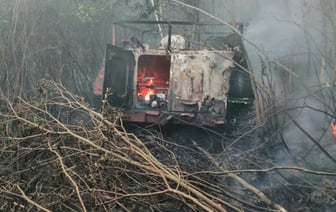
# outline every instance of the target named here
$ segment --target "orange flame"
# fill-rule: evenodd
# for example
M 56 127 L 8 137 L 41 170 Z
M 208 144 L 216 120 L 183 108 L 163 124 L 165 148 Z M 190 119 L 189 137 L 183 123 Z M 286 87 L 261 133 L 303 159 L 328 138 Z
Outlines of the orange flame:
M 152 89 L 150 89 L 145 96 L 145 100 L 148 101 L 150 100 L 150 96 L 155 93 L 154 92 Z
M 331 123 L 330 125 L 332 132 L 333 136 L 336 137 L 336 123 Z

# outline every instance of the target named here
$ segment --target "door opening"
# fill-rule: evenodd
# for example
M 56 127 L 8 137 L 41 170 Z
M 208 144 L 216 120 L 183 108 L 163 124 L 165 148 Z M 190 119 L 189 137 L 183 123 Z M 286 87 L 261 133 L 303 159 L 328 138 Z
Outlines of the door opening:
M 140 109 L 147 109 L 149 108 L 159 110 L 167 110 L 168 96 L 169 89 L 170 67 L 170 56 L 164 55 L 141 55 L 138 59 L 137 81 L 136 88 L 136 103 L 137 101 L 136 107 Z

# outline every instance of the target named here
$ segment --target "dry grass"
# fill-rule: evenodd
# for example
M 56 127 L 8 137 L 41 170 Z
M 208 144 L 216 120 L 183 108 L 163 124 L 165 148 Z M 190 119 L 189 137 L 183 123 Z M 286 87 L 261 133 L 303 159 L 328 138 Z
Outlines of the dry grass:
M 126 128 L 120 118 L 122 111 L 110 107 L 109 118 L 105 117 L 91 109 L 81 98 L 70 93 L 59 84 L 48 81 L 41 81 L 38 86 L 40 92 L 38 100 L 27 101 L 19 98 L 12 102 L 3 97 L 2 101 L 1 120 L 2 133 L 1 144 L 0 210 L 17 210 L 28 211 L 32 210 L 53 211 L 179 211 L 231 211 L 256 210 L 286 210 L 267 194 L 241 177 L 242 173 L 272 172 L 279 169 L 263 169 L 246 170 L 244 164 L 252 164 L 250 155 L 254 155 L 257 149 L 249 149 L 237 156 L 231 152 L 233 146 L 227 148 L 222 154 L 212 155 L 196 144 L 192 149 L 167 141 L 160 132 L 142 129 L 136 133 Z M 328 174 L 292 167 L 278 168 L 286 172 L 307 172 L 316 175 L 324 175 Z M 255 148 L 263 148 L 262 144 Z

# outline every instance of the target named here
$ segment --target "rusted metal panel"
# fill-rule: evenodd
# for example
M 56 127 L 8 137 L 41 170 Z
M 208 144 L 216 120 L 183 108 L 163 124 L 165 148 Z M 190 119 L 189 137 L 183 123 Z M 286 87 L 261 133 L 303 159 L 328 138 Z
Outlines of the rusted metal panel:
M 201 111 L 203 106 L 210 101 L 216 113 L 223 113 L 225 109 L 225 104 L 222 104 L 226 101 L 229 88 L 230 69 L 234 66 L 232 61 L 233 53 L 225 51 L 216 52 L 203 50 L 205 51 L 199 51 L 175 52 L 172 54 L 171 81 L 172 102 L 171 106 L 173 111 L 182 111 L 185 105 L 196 105 L 198 111 Z
M 139 122 L 143 123 L 147 122 L 148 123 L 160 123 L 163 117 L 161 113 L 158 111 L 143 111 L 145 112 L 130 113 L 126 118 L 127 121 L 135 122 Z

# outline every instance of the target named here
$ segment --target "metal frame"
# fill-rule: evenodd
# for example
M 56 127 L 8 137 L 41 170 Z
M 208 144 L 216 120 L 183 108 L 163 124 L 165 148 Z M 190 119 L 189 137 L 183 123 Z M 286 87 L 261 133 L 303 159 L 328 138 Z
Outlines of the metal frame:
M 228 26 L 228 24 L 212 22 L 201 22 L 181 21 L 156 21 L 138 20 L 130 20 L 126 21 L 121 21 L 113 22 L 112 25 L 112 44 L 115 45 L 116 45 L 116 34 L 115 36 L 116 29 L 116 25 L 124 26 L 128 24 L 151 24 L 155 25 L 155 24 L 159 25 L 161 24 L 168 25 L 168 44 L 167 49 L 170 50 L 171 48 L 171 41 L 172 25 L 195 25 L 202 26 L 213 25 L 224 26 Z M 244 25 L 244 24 L 239 22 L 234 24 L 238 25 L 241 31 Z

